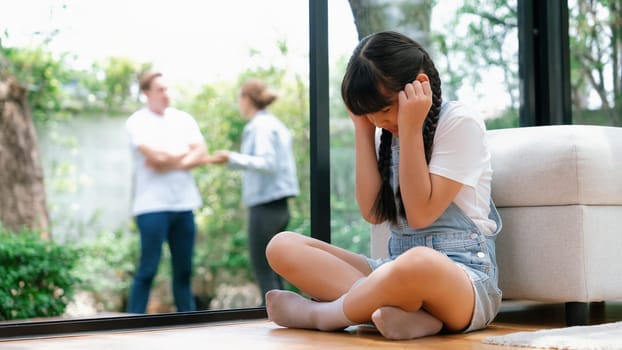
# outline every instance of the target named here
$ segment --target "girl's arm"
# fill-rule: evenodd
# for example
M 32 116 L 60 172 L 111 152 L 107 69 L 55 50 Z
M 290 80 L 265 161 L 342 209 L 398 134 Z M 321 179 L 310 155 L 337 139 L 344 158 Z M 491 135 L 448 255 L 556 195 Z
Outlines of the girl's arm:
M 374 225 L 383 221 L 375 217 L 373 210 L 374 203 L 380 189 L 381 184 L 381 180 L 377 165 L 377 160 L 375 142 L 375 126 L 371 123 L 363 116 L 356 116 L 349 113 L 355 125 L 355 193 L 360 212 L 363 218 Z
M 454 199 L 463 185 L 460 183 L 438 175 L 430 174 L 425 156 L 422 132 L 423 123 L 432 104 L 432 92 L 426 75 L 423 81 L 415 81 L 411 84 L 407 84 L 404 90 L 399 93 L 398 125 L 400 134 L 400 149 L 399 172 L 401 195 L 409 226 L 416 228 L 420 228 L 428 226 L 438 219 Z

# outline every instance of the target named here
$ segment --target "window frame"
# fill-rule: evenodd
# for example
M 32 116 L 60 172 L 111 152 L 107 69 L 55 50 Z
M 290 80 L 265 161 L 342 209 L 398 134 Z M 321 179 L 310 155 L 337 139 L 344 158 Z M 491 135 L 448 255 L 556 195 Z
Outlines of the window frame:
M 568 25 L 568 0 L 560 0 L 540 1 L 536 0 L 518 0 L 519 61 L 520 99 L 519 123 L 521 127 L 543 125 L 572 124 L 572 117 L 570 75 L 570 59 Z

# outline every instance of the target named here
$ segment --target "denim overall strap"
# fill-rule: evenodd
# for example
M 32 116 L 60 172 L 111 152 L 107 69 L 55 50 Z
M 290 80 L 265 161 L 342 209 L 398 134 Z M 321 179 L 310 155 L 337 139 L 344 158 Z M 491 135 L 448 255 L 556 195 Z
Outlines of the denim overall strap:
M 490 206 L 489 219 L 493 220 L 496 224 L 496 228 L 495 231 L 488 235 L 486 235 L 494 240 L 499 233 L 501 232 L 502 228 L 502 220 L 492 198 L 490 200 Z
M 391 236 L 400 239 L 404 236 L 410 236 L 414 235 L 423 236 L 438 233 L 457 233 L 480 234 L 478 227 L 453 201 L 443 213 L 434 223 L 427 227 L 418 229 L 413 228 L 408 225 L 406 218 L 400 215 L 396 223 L 390 225 Z M 399 140 L 393 137 L 393 142 L 391 148 L 392 153 L 391 166 L 391 178 L 390 180 L 392 188 L 396 191 L 399 183 Z M 501 231 L 501 219 L 495 206 L 491 198 L 489 218 L 495 222 L 497 227 L 495 231 L 487 236 L 487 238 L 494 240 L 495 236 Z M 411 244 L 418 245 L 414 240 Z M 403 247 L 397 251 L 409 248 Z
M 405 217 L 399 215 L 397 224 L 391 224 L 391 231 L 396 234 L 403 235 L 423 234 L 431 232 L 475 231 L 478 230 L 474 222 L 469 218 L 452 202 L 442 215 L 431 225 L 425 228 L 420 229 L 416 229 L 409 226 Z M 393 137 L 391 148 L 391 176 L 390 183 L 395 193 L 399 184 L 399 159 L 400 153 L 399 140 Z M 398 205 L 397 200 L 395 205 Z

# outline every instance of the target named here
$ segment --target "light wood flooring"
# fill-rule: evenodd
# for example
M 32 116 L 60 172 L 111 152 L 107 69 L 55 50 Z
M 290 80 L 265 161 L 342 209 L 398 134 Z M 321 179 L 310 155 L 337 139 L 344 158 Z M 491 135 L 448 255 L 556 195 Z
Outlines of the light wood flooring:
M 491 326 L 484 330 L 465 334 L 441 335 L 406 341 L 388 341 L 373 330 L 360 327 L 351 327 L 342 332 L 325 332 L 287 329 L 279 327 L 266 320 L 258 320 L 239 322 L 202 324 L 183 327 L 150 329 L 146 330 L 104 332 L 47 338 L 0 341 L 0 349 L 9 350 L 27 349 L 60 350 L 87 349 L 91 350 L 168 349 L 176 350 L 189 349 L 282 349 L 294 350 L 315 349 L 446 349 L 495 350 L 526 349 L 483 344 L 481 340 L 488 336 L 499 335 L 521 331 L 560 327 L 564 327 L 564 306 L 560 304 L 549 304 L 505 301 L 502 310 Z M 605 303 L 605 308 L 594 308 L 598 312 L 593 316 L 592 324 L 618 321 L 622 320 L 622 302 Z

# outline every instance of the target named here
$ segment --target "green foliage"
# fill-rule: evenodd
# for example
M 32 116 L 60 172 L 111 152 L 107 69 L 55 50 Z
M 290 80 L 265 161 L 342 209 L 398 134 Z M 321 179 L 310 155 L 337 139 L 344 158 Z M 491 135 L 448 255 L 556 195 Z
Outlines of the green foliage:
M 94 239 L 80 243 L 82 253 L 75 273 L 82 282 L 80 290 L 88 292 L 93 299 L 96 310 L 119 311 L 125 311 L 128 295 L 139 254 L 138 233 L 120 230 L 100 232 Z
M 348 56 L 340 58 L 331 72 L 330 83 L 330 159 L 331 243 L 357 253 L 370 254 L 370 225 L 361 216 L 356 201 L 354 189 L 355 178 L 354 173 L 355 165 L 354 127 L 343 103 L 340 91 L 341 83 L 346 67 Z
M 453 100 L 458 90 L 464 86 L 475 88 L 477 83 L 486 80 L 493 68 L 496 74 L 502 74 L 507 93 L 511 100 L 509 108 L 518 109 L 520 101 L 519 96 L 517 34 L 517 1 L 493 0 L 482 1 L 476 0 L 464 0 L 449 25 L 440 33 L 431 34 L 433 46 L 441 57 L 435 59 L 443 78 L 444 94 Z M 622 12 L 618 1 L 601 0 L 597 1 L 585 0 L 569 1 L 569 14 L 568 18 L 571 91 L 575 123 L 589 124 L 622 125 L 621 107 L 622 95 L 622 80 L 620 76 L 622 69 L 622 60 L 619 59 L 622 42 Z M 593 108 L 594 102 L 599 103 L 601 112 L 593 114 L 585 111 L 589 108 Z M 608 119 L 602 120 L 603 114 Z M 592 115 L 596 119 L 589 119 Z
M 114 105 L 117 104 L 122 106 L 130 95 L 130 89 L 131 85 L 136 79 L 137 68 L 133 60 L 122 57 L 112 57 L 103 63 L 103 68 L 105 75 L 104 82 L 106 93 L 105 102 L 108 108 L 110 108 Z
M 335 139 L 344 142 L 338 145 L 331 142 L 331 165 L 330 170 L 331 176 L 331 243 L 348 250 L 363 254 L 370 254 L 370 225 L 361 217 L 356 200 L 354 188 L 355 180 L 355 174 L 353 126 L 351 120 L 343 120 L 350 127 L 331 131 L 331 137 L 335 134 Z
M 195 274 L 211 276 L 211 278 L 217 278 L 220 272 L 234 270 L 251 271 L 246 246 L 244 224 L 246 219 L 244 209 L 241 204 L 240 188 L 241 184 L 240 173 L 232 171 L 223 166 L 212 166 L 194 168 L 193 172 L 205 206 L 197 211 L 196 217 L 198 229 L 195 250 Z M 203 86 L 196 96 L 180 106 L 196 117 L 210 151 L 221 149 L 235 149 L 239 147 L 239 141 L 245 121 L 240 118 L 237 109 L 237 91 L 235 87 L 224 83 L 217 86 Z M 209 294 L 214 292 L 213 287 L 204 292 Z M 247 271 L 247 280 L 251 274 Z
M 76 287 L 80 281 L 74 271 L 80 255 L 79 249 L 69 244 L 60 244 L 42 239 L 37 232 L 26 231 L 12 232 L 0 227 L 0 282 L 0 320 L 20 319 L 38 317 L 49 317 L 61 315 L 72 298 Z
M 517 8 L 516 1 L 494 0 L 481 1 L 475 0 L 465 0 L 457 11 L 450 24 L 440 33 L 434 33 L 431 37 L 433 46 L 440 55 L 434 60 L 438 64 L 443 83 L 445 92 L 449 99 L 455 99 L 457 91 L 464 86 L 477 90 L 477 84 L 486 80 L 492 69 L 503 75 L 507 94 L 511 98 L 510 108 L 518 108 L 519 101 L 518 80 L 518 54 L 515 48 L 511 45 L 517 39 Z M 465 28 L 466 31 L 456 31 L 455 28 Z
M 519 123 L 518 110 L 508 109 L 498 117 L 493 119 L 486 119 L 485 122 L 487 130 L 519 127 Z
M 3 55 L 7 63 L 6 72 L 11 75 L 15 76 L 28 90 L 28 100 L 32 109 L 34 121 L 45 121 L 49 119 L 51 115 L 61 116 L 65 116 L 62 102 L 66 97 L 66 93 L 63 88 L 63 85 L 68 84 L 72 78 L 71 72 L 65 68 L 64 60 L 66 56 L 55 57 L 52 53 L 44 48 L 36 47 L 38 48 L 0 48 L 0 59 Z
M 587 125 L 620 126 L 611 120 L 611 114 L 601 109 L 591 110 L 578 110 L 574 109 L 573 112 L 573 123 Z M 622 118 L 622 103 L 617 105 L 619 110 L 615 111 L 620 118 Z
M 582 113 L 588 106 L 589 97 L 592 93 L 592 101 L 598 100 L 601 112 L 595 114 L 596 120 L 588 120 L 589 124 L 622 125 L 622 78 L 622 62 L 620 58 L 622 43 L 622 4 L 618 1 L 602 0 L 598 1 L 576 0 L 569 8 L 569 34 L 571 82 L 573 109 L 573 117 L 577 117 L 583 124 L 590 113 Z M 603 121 L 597 117 L 603 115 L 608 119 Z
M 137 79 L 139 73 L 151 68 L 151 63 L 139 63 L 127 57 L 116 57 L 112 56 L 95 62 L 88 70 L 71 70 L 73 78 L 71 84 L 64 86 L 69 95 L 63 104 L 67 110 L 82 115 L 100 115 L 104 112 L 111 116 L 121 113 L 126 114 L 140 107 Z
M 34 120 L 39 123 L 47 122 L 54 118 L 61 119 L 70 117 L 73 113 L 79 113 L 83 116 L 88 112 L 99 115 L 102 111 L 109 112 L 126 112 L 139 106 L 136 85 L 136 77 L 138 73 L 150 68 L 150 63 L 141 64 L 125 57 L 109 57 L 94 64 L 88 70 L 79 70 L 71 68 L 71 55 L 67 53 L 59 55 L 54 54 L 44 45 L 32 48 L 27 47 L 7 48 L 0 46 L 0 77 L 8 75 L 15 76 L 19 82 L 28 89 L 28 99 Z
M 138 74 L 150 68 L 152 64 L 139 64 L 131 59 L 124 57 L 109 57 L 99 62 L 95 63 L 92 67 L 90 76 L 98 76 L 97 83 L 93 84 L 91 80 L 91 91 L 96 92 L 103 96 L 104 109 L 110 111 L 123 111 L 130 107 L 136 107 L 135 103 L 130 106 L 126 106 L 132 95 L 132 86 L 137 86 L 136 82 Z

